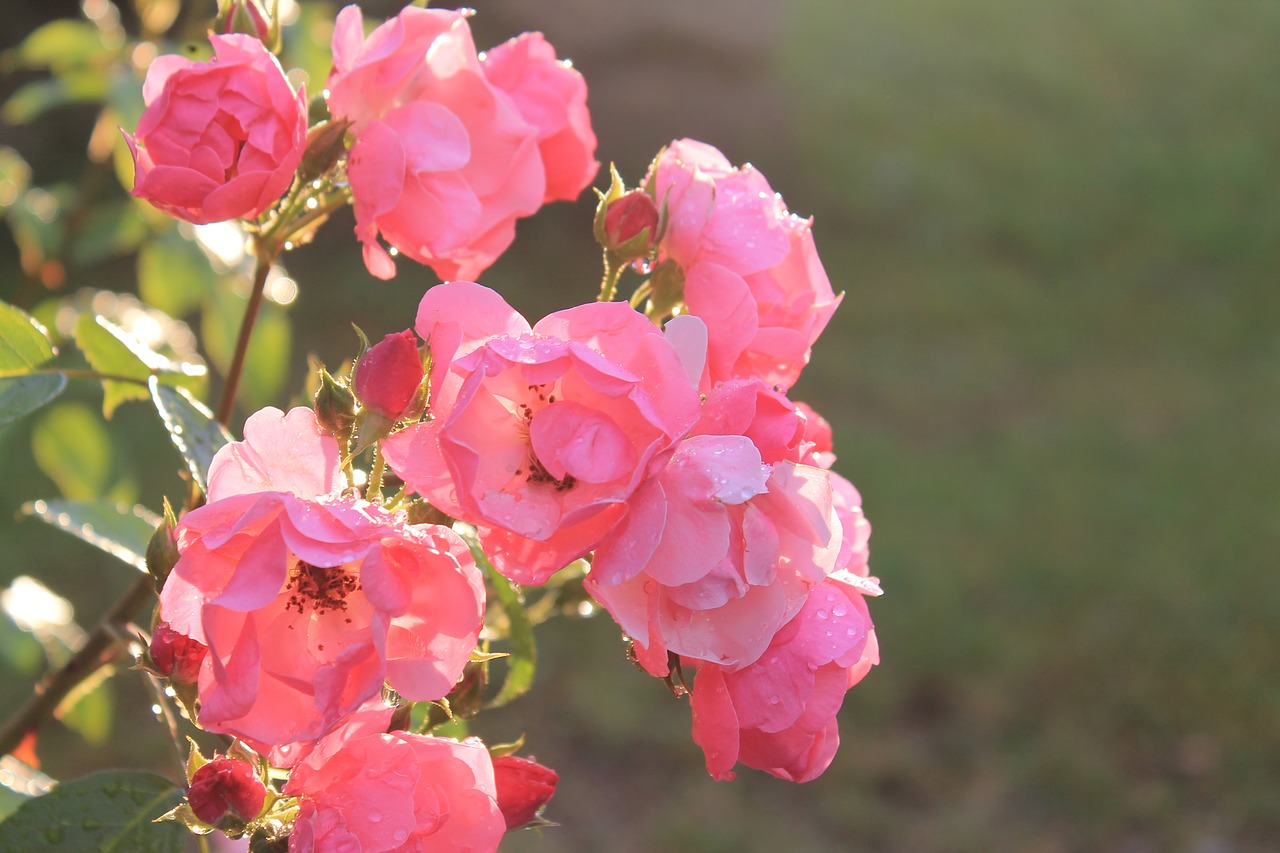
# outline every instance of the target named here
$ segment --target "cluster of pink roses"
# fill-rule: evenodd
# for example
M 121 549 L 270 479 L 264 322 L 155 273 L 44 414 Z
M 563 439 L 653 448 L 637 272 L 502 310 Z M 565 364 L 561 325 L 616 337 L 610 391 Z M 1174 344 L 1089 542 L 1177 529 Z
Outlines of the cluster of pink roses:
M 836 716 L 846 691 L 879 660 L 866 598 L 880 593 L 867 568 L 868 527 L 854 486 L 834 472 L 830 426 L 787 394 L 839 302 L 825 274 L 806 221 L 790 214 L 763 176 L 697 141 L 676 140 L 656 160 L 642 187 L 606 204 L 599 229 L 611 257 L 662 275 L 669 305 L 646 314 L 626 302 L 599 301 L 552 313 L 532 325 L 494 291 L 472 282 L 514 239 L 514 222 L 549 201 L 577 197 L 598 171 L 583 79 L 536 33 L 477 54 L 464 11 L 407 8 L 366 35 L 360 10 L 350 5 L 337 18 L 325 101 L 351 144 L 324 180 L 348 184 L 365 261 L 374 276 L 391 278 L 397 252 L 432 267 L 448 282 L 426 290 L 413 329 L 389 336 L 362 357 L 351 384 L 365 416 L 378 418 L 379 453 L 410 492 L 448 518 L 471 526 L 494 569 L 516 583 L 537 585 L 577 559 L 590 560 L 585 587 L 623 627 L 644 670 L 670 680 L 696 669 L 692 685 L 693 733 L 713 777 L 729 780 L 738 762 L 799 782 L 823 773 L 838 746 Z M 178 559 L 162 589 L 151 660 L 176 682 L 194 685 L 201 727 L 236 738 L 291 774 L 280 793 L 299 799 L 289 850 L 493 850 L 506 829 L 528 823 L 554 790 L 555 773 L 523 758 L 492 759 L 482 744 L 394 730 L 385 688 L 408 702 L 442 701 L 455 689 L 479 641 L 486 604 L 483 578 L 466 543 L 448 526 L 415 523 L 349 483 L 342 467 L 350 437 L 304 408 L 253 413 L 240 440 L 219 450 L 208 473 L 208 503 L 185 514 L 175 533 Z M 235 34 L 212 36 L 216 57 L 206 64 L 165 56 L 154 63 L 144 91 L 148 109 L 130 142 L 137 166 L 135 194 L 190 222 L 259 217 L 289 188 L 307 147 L 306 104 L 261 41 Z M 243 766 L 213 765 L 191 789 L 190 805 L 199 820 L 253 822 L 271 805 Z M 414 331 L 430 352 L 426 373 Z
M 384 683 L 410 701 L 440 700 L 453 689 L 477 644 L 485 603 L 484 582 L 465 542 L 446 526 L 413 523 L 360 497 L 345 484 L 337 441 L 320 428 L 311 409 L 267 409 L 254 413 L 245 424 L 245 440 L 222 447 L 209 469 L 208 504 L 185 514 L 175 533 L 179 558 L 163 586 L 151 657 L 157 667 L 178 682 L 194 682 L 199 698 L 198 722 L 207 730 L 235 736 L 280 767 L 295 768 L 283 792 L 302 800 L 290 850 L 330 850 L 349 833 L 362 839 L 360 850 L 430 849 L 455 850 L 463 833 L 476 850 L 492 850 L 508 826 L 488 751 L 478 742 L 387 731 L 393 709 L 380 700 Z M 219 797 L 206 794 L 213 782 L 192 783 L 192 809 L 210 825 L 223 805 L 245 801 L 246 771 L 237 767 L 217 775 Z M 350 821 L 365 798 L 382 806 Z M 246 822 L 259 816 L 238 805 L 235 814 Z M 507 798 L 518 801 L 527 786 L 519 786 Z
M 465 11 L 409 7 L 365 36 L 361 10 L 353 4 L 338 14 L 332 42 L 333 67 L 324 94 L 333 119 L 350 125 L 354 139 L 345 168 L 366 263 L 371 274 L 387 280 L 395 275 L 394 262 L 379 238 L 399 253 L 433 267 L 442 278 L 476 278 L 513 242 L 515 219 L 533 214 L 547 201 L 575 199 L 596 175 L 595 138 L 586 106 L 586 81 L 537 33 L 526 33 L 480 55 L 475 48 Z M 260 216 L 289 188 L 306 146 L 307 106 L 304 91 L 294 92 L 275 57 L 252 35 L 210 35 L 216 55 L 209 63 L 166 55 L 153 62 L 143 89 L 147 110 L 130 142 L 138 174 L 133 192 L 175 217 L 198 223 Z
M 688 311 L 668 321 L 664 330 L 623 302 L 596 302 L 553 313 L 532 326 L 493 291 L 465 281 L 430 288 L 420 303 L 415 328 L 430 349 L 429 420 L 409 425 L 383 442 L 387 462 L 409 487 L 446 514 L 475 526 L 486 553 L 500 573 L 522 584 L 541 584 L 565 564 L 592 555 L 586 587 L 633 639 L 637 659 L 653 676 L 666 677 L 674 658 L 696 668 L 694 733 L 716 778 L 729 778 L 736 760 L 797 782 L 813 778 L 829 765 L 838 741 L 835 716 L 844 694 L 877 661 L 875 637 L 863 597 L 880 593 L 867 571 L 867 526 L 855 488 L 833 471 L 829 425 L 780 390 L 796 378 L 837 302 L 813 250 L 808 224 L 788 214 L 758 172 L 728 167 L 719 151 L 681 140 L 660 157 L 650 179 L 667 200 L 669 212 L 656 257 L 680 265 Z

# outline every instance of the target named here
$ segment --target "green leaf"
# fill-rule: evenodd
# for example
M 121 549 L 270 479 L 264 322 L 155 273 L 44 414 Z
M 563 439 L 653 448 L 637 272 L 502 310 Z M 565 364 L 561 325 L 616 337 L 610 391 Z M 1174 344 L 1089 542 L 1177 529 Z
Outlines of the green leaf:
M 174 444 L 182 456 L 193 479 L 202 491 L 207 492 L 207 477 L 209 466 L 216 451 L 233 439 L 226 429 L 215 420 L 212 413 L 182 388 L 173 388 L 160 384 L 157 377 L 153 377 L 149 384 L 152 400 Z
M 112 467 L 112 445 L 98 416 L 87 406 L 77 403 L 62 403 L 46 411 L 33 428 L 31 439 L 33 455 L 39 468 L 57 484 L 63 495 L 74 500 L 91 500 L 104 495 L 108 489 Z
M 0 302 L 0 375 L 10 376 L 26 374 L 44 364 L 52 358 L 55 352 L 45 329 L 26 313 L 8 303 Z
M 488 576 L 494 591 L 494 596 L 506 616 L 508 625 L 507 640 L 510 646 L 510 655 L 506 660 L 506 677 L 499 692 L 485 707 L 490 708 L 501 707 L 528 691 L 532 684 L 536 666 L 536 642 L 532 625 L 525 610 L 520 589 L 499 573 L 488 560 L 472 526 L 457 522 L 453 528 L 468 544 L 477 563 Z
M 165 383 L 198 386 L 203 382 L 205 371 L 203 367 L 173 361 L 148 349 L 125 331 L 101 316 L 84 314 L 77 322 L 74 332 L 76 342 L 90 364 L 98 372 L 127 378 L 135 381 L 104 380 L 103 415 L 109 418 L 120 404 L 129 400 L 142 400 L 148 397 L 148 379 L 155 374 Z
M 184 317 L 198 308 L 214 286 L 216 278 L 208 259 L 195 243 L 182 237 L 175 229 L 166 235 L 148 241 L 139 252 L 137 262 L 138 291 L 142 299 L 173 317 Z
M 108 93 L 108 76 L 104 73 L 96 73 L 85 70 L 67 71 L 63 76 L 33 81 L 19 88 L 0 108 L 0 119 L 10 124 L 19 125 L 29 123 L 51 109 L 68 104 L 102 101 Z
M 102 34 L 98 27 L 88 22 L 67 18 L 50 21 L 33 31 L 12 51 L 6 53 L 6 59 L 13 59 L 22 67 L 30 69 L 51 67 L 59 68 L 86 64 L 100 55 L 104 60 L 113 53 L 104 46 Z
M 81 227 L 77 230 L 70 252 L 71 261 L 79 265 L 88 266 L 104 259 L 128 253 L 137 248 L 150 235 L 150 227 L 140 214 L 138 208 L 130 198 L 118 201 L 95 205 Z
M 126 563 L 146 572 L 145 553 L 151 537 L 160 522 L 160 518 L 142 506 L 115 505 L 99 502 L 53 500 L 36 500 L 22 506 L 22 511 L 90 544 Z
M 65 375 L 58 373 L 50 373 L 0 378 L 0 427 L 5 425 L 38 409 L 55 399 L 65 388 L 67 381 Z
M 58 785 L 52 792 L 27 801 L 0 824 L 0 853 L 30 853 L 34 851 L 77 853 L 96 851 L 103 853 L 182 853 L 189 833 L 180 824 L 151 822 L 181 802 L 183 793 L 171 782 L 155 774 L 138 771 L 108 770 Z
M 114 721 L 114 704 L 109 678 L 105 677 L 110 668 L 96 672 L 97 683 L 91 685 L 91 689 L 81 690 L 90 682 L 85 682 L 59 706 L 57 717 L 62 723 L 78 733 L 90 746 L 101 747 L 107 742 L 111 734 Z
M 15 202 L 25 191 L 30 183 L 31 173 L 30 167 L 17 151 L 8 147 L 0 147 L 0 208 L 7 207 Z

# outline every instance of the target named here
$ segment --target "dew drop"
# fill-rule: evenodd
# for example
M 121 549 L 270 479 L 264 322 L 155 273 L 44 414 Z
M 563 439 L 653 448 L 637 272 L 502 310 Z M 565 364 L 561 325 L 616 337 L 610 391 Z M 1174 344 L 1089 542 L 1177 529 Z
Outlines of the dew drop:
M 769 703 L 773 705 L 777 705 L 780 701 L 780 697 L 776 694 L 774 694 L 769 696 Z
M 829 618 L 829 613 L 824 609 L 819 609 L 816 614 L 818 619 L 825 620 Z
M 376 811 L 370 811 L 367 816 L 369 821 L 373 823 L 378 823 L 382 821 L 382 816 L 380 812 Z
M 398 828 L 393 832 L 394 837 L 397 842 L 401 842 L 404 841 L 408 834 L 407 830 L 403 828 Z
M 847 605 L 838 602 L 833 608 L 834 616 L 841 617 L 847 614 L 848 610 Z

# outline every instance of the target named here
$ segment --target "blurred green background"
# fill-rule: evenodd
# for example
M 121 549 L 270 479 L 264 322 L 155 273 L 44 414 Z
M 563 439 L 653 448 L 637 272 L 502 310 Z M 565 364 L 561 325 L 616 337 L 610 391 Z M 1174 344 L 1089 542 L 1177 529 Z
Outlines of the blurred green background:
M 744 769 L 732 784 L 712 782 L 690 737 L 688 707 L 629 665 L 608 617 L 545 625 L 537 686 L 516 706 L 480 719 L 477 732 L 496 741 L 527 733 L 529 750 L 563 774 L 550 814 L 562 827 L 508 838 L 509 851 L 1182 850 L 1210 852 L 1280 848 L 1280 524 L 1280 4 L 1233 0 L 814 0 L 476 1 L 479 47 L 538 28 L 588 77 L 601 157 L 635 182 L 660 146 L 678 136 L 697 137 L 759 167 L 796 213 L 816 216 L 815 237 L 834 286 L 847 295 L 794 393 L 832 420 L 841 471 L 860 487 L 873 528 L 872 565 L 887 594 L 872 603 L 884 663 L 845 698 L 841 750 L 823 778 L 799 787 Z M 332 364 L 353 353 L 352 319 L 373 336 L 405 328 L 430 273 L 405 265 L 389 285 L 368 278 L 344 215 L 286 261 L 299 286 L 281 404 L 300 387 L 309 352 Z M 31 573 L 71 600 L 90 625 L 128 572 L 32 521 L 11 521 L 21 501 L 58 492 L 31 463 L 30 424 L 0 432 L 2 580 Z M 483 278 L 532 317 L 594 296 L 599 267 L 585 199 L 522 222 L 516 247 Z M 49 773 L 64 777 L 129 760 L 149 699 L 131 679 L 116 680 L 114 725 L 95 747 L 51 724 L 41 751 Z M 68 107 L 0 134 L 30 161 L 37 184 L 80 180 L 93 111 Z M 176 463 L 150 410 L 126 405 L 107 428 L 144 504 L 177 494 Z M 51 295 L 21 272 L 15 245 L 0 244 L 0 297 L 26 305 L 87 287 L 135 291 L 134 259 L 76 265 Z M 17 705 L 30 686 L 28 640 L 6 628 L 2 711 Z M 69 3 L 15 5 L 6 47 L 42 18 L 76 12 Z M 156 724 L 152 751 L 163 768 L 163 733 Z M 389 14 L 398 4 L 369 2 L 369 14 Z

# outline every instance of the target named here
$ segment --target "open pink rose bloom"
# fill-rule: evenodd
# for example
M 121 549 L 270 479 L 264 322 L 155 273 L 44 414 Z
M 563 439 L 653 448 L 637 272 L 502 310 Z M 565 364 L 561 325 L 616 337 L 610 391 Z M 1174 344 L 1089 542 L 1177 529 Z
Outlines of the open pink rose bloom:
M 450 529 L 433 525 L 409 525 L 404 518 L 345 492 L 335 440 L 320 432 L 310 409 L 295 409 L 286 414 L 270 407 L 254 414 L 245 425 L 245 439 L 220 449 L 209 471 L 209 503 L 185 515 L 176 534 L 181 557 L 161 592 L 161 614 L 174 630 L 209 647 L 198 675 L 201 726 L 239 737 L 262 751 L 319 738 L 348 713 L 381 692 L 384 681 L 410 700 L 438 699 L 452 689 L 475 646 L 484 607 L 483 583 L 468 548 Z
M 283 792 L 299 798 L 300 812 L 289 840 L 289 853 L 327 853 L 331 851 L 358 851 L 362 853 L 489 853 L 496 849 L 507 827 L 499 805 L 493 765 L 488 751 L 478 739 L 457 740 L 398 731 L 385 733 L 392 710 L 375 702 L 365 706 L 342 727 L 318 743 L 313 751 L 294 768 Z
M 648 180 L 657 199 L 669 207 L 669 221 L 658 256 L 676 263 L 684 273 L 684 297 L 690 313 L 703 319 L 710 333 L 706 380 L 711 383 L 736 377 L 758 377 L 768 384 L 790 387 L 808 362 L 811 348 L 842 299 L 833 290 L 815 249 L 810 222 L 790 214 L 764 177 L 750 165 L 736 168 L 714 147 L 688 139 L 672 142 L 658 160 Z
M 513 240 L 516 219 L 534 214 L 545 201 L 576 198 L 596 174 L 595 138 L 586 109 L 586 86 L 578 72 L 556 60 L 554 49 L 537 34 L 527 34 L 494 49 L 482 60 L 476 49 L 464 10 L 406 8 L 365 37 L 359 6 L 348 6 L 339 13 L 333 34 L 333 71 L 327 83 L 329 107 L 334 116 L 351 121 L 355 140 L 347 163 L 359 238 L 370 273 L 384 280 L 395 276 L 394 262 L 380 239 L 408 257 L 432 267 L 443 279 L 473 279 L 494 262 Z
M 133 136 L 126 135 L 136 166 L 134 194 L 174 217 L 198 224 L 259 216 L 289 188 L 303 152 L 307 129 L 306 92 L 292 90 L 277 59 L 255 38 L 235 34 L 210 36 L 215 56 L 208 62 L 196 62 L 177 55 L 160 56 L 150 65 L 142 93 L 147 106 Z
M 591 551 L 622 517 L 627 500 L 647 476 L 662 466 L 679 436 L 690 428 L 698 415 L 698 398 L 671 343 L 651 321 L 622 303 L 591 303 L 551 314 L 532 327 L 494 292 L 473 283 L 455 282 L 429 288 L 419 307 L 416 330 L 431 348 L 431 419 L 392 436 L 384 445 L 388 463 L 406 483 L 446 513 L 477 526 L 487 554 L 500 572 L 520 583 L 540 583 L 561 567 Z

